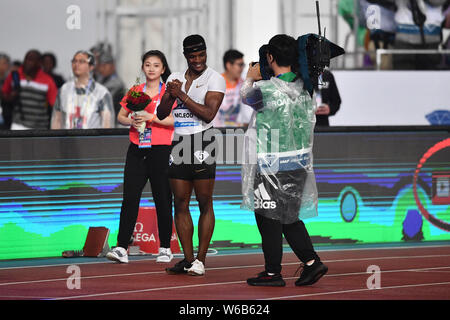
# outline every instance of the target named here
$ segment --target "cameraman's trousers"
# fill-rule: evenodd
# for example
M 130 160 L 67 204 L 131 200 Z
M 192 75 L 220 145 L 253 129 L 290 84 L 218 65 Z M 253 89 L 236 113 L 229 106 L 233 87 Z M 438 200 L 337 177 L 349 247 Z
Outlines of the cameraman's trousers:
M 281 265 L 283 250 L 283 235 L 291 248 L 300 261 L 305 263 L 313 259 L 320 261 L 320 259 L 314 249 L 309 235 L 304 224 L 301 220 L 291 224 L 281 224 L 280 221 L 268 218 L 258 214 L 255 214 L 257 224 L 262 240 L 262 245 L 265 261 L 265 271 L 272 273 L 281 273 Z

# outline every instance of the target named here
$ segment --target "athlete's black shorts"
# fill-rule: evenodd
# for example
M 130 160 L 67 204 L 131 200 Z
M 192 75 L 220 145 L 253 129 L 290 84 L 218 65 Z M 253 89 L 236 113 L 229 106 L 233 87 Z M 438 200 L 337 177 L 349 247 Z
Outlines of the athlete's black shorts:
M 215 139 L 212 128 L 201 132 L 190 135 L 175 135 L 172 145 L 172 151 L 169 163 L 169 178 L 174 179 L 188 180 L 207 179 L 215 179 L 216 167 L 217 142 Z
M 274 174 L 266 175 L 257 172 L 255 176 L 254 185 L 254 203 L 255 213 L 266 217 L 272 219 L 283 221 L 293 221 L 298 220 L 300 210 L 303 191 L 307 175 L 306 170 L 302 169 L 288 171 L 280 171 Z

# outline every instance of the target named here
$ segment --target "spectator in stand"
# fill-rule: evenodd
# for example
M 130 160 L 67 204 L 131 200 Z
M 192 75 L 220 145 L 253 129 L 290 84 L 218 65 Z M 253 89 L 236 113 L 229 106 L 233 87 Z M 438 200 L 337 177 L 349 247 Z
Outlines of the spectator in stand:
M 102 85 L 94 80 L 92 75 L 95 63 L 95 59 L 92 53 L 85 51 L 79 51 L 75 53 L 72 62 L 72 68 L 74 79 L 67 82 L 62 86 L 58 94 L 52 116 L 52 129 L 81 129 L 104 128 L 114 128 L 115 116 L 111 95 L 107 89 Z
M 93 77 L 96 81 L 100 82 L 102 77 L 99 70 L 100 63 L 99 62 L 100 57 L 103 53 L 108 52 L 112 52 L 112 48 L 111 45 L 105 42 L 99 42 L 93 46 L 89 51 L 90 52 L 94 55 L 95 61 L 95 66 L 93 72 Z
M 444 28 L 449 29 L 450 29 L 450 0 L 449 0 L 444 7 L 445 12 L 444 13 L 445 17 Z M 446 54 L 448 55 L 444 55 L 443 60 L 444 68 L 448 70 L 449 68 L 450 70 L 450 54 Z M 450 34 L 445 41 L 443 43 L 443 49 L 446 50 L 450 50 Z
M 222 75 L 225 79 L 226 83 L 226 92 L 223 101 L 213 122 L 214 127 L 234 127 L 247 126 L 254 109 L 242 103 L 240 95 L 240 91 L 243 81 L 241 77 L 242 72 L 245 66 L 242 53 L 236 50 L 231 49 L 226 52 L 223 57 L 223 63 L 225 71 Z
M 445 19 L 444 28 L 449 29 L 450 29 L 450 0 L 447 0 L 446 4 L 444 6 L 443 11 L 444 9 L 444 13 Z
M 365 40 L 364 45 L 367 51 L 364 57 L 366 65 L 374 66 L 376 58 L 375 51 L 379 49 L 392 49 L 395 37 L 396 24 L 394 18 L 396 9 L 395 0 L 359 0 L 359 6 L 360 14 L 359 18 L 368 29 Z M 379 69 L 392 69 L 392 55 L 382 54 Z
M 42 58 L 41 53 L 37 50 L 29 50 L 26 55 L 22 66 L 16 71 L 12 71 L 6 79 L 2 89 L 3 97 L 6 102 L 14 104 L 11 129 L 14 130 L 40 129 L 48 129 L 50 126 L 50 119 L 51 111 L 56 99 L 57 93 L 57 88 L 52 78 L 42 70 L 41 65 Z
M 374 41 L 375 49 L 383 48 L 386 49 L 392 45 L 394 41 L 396 25 L 394 19 L 396 9 L 395 0 L 360 0 L 360 19 L 366 22 L 366 26 L 369 30 L 370 34 L 370 39 Z
M 0 88 L 2 87 L 4 82 L 5 82 L 6 78 L 10 71 L 11 66 L 11 62 L 10 58 L 7 54 L 0 52 Z
M 126 89 L 124 84 L 117 74 L 114 59 L 110 52 L 105 52 L 100 55 L 99 60 L 99 65 L 98 70 L 102 80 L 98 81 L 105 86 L 111 94 L 113 102 L 115 114 L 118 114 L 121 108 L 120 102 L 125 94 Z M 117 118 L 116 119 L 116 126 L 118 125 Z
M 395 19 L 397 26 L 395 38 L 394 49 L 438 49 L 442 39 L 442 25 L 445 18 L 444 11 L 447 0 L 396 0 L 397 9 Z M 436 54 L 432 55 L 424 54 L 395 54 L 393 57 L 393 65 L 394 69 L 403 70 L 429 70 L 436 69 L 440 61 L 440 55 Z
M 12 110 L 12 105 L 7 103 L 1 99 L 1 90 L 8 74 L 9 74 L 11 67 L 11 61 L 8 55 L 4 53 L 0 53 L 0 129 L 6 129 L 6 130 L 10 129 L 11 124 Z
M 15 60 L 12 62 L 11 71 L 10 69 L 11 73 L 13 71 L 18 71 L 21 66 L 22 66 L 22 62 L 19 60 Z
M 339 92 L 333 75 L 329 69 L 325 69 L 323 73 L 319 78 L 319 90 L 316 91 L 316 99 L 317 103 L 316 118 L 316 126 L 329 126 L 329 116 L 334 116 L 339 109 L 341 104 L 341 100 Z
M 56 57 L 53 53 L 49 52 L 47 52 L 42 55 L 42 65 L 43 71 L 50 75 L 53 79 L 58 89 L 63 85 L 65 81 L 63 77 L 61 75 L 57 74 L 54 73 L 54 69 L 55 69 L 57 65 L 57 61 Z

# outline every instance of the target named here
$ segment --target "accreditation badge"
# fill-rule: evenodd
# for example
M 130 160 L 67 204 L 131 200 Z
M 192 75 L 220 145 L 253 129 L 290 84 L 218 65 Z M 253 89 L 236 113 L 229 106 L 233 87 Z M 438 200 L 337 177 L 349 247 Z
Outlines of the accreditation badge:
M 151 142 L 152 130 L 150 126 L 149 128 L 145 128 L 145 130 L 144 131 L 139 133 L 139 148 L 151 148 Z

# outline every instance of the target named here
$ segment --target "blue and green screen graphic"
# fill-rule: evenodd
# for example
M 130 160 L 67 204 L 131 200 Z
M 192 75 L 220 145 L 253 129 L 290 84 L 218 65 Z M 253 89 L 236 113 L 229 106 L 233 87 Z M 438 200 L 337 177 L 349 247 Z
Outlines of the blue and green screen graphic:
M 450 146 L 430 155 L 417 174 L 414 193 L 414 177 L 419 161 L 431 147 L 450 138 L 448 131 L 417 131 L 347 132 L 315 132 L 314 166 L 319 194 L 319 217 L 304 220 L 315 245 L 450 240 L 450 204 L 449 200 L 450 160 Z M 0 139 L 0 259 L 8 259 L 61 256 L 63 250 L 82 250 L 89 227 L 102 226 L 110 228 L 109 245 L 116 245 L 122 196 L 124 161 L 129 142 L 127 135 L 90 136 L 6 137 Z M 240 164 L 218 164 L 214 194 L 214 206 L 216 221 L 211 247 L 221 248 L 259 247 L 261 240 L 252 211 L 240 210 L 241 196 Z M 147 183 L 141 201 L 141 207 L 153 206 L 151 190 Z M 198 221 L 199 211 L 193 194 L 190 211 L 195 225 Z M 418 207 L 419 202 L 430 216 L 425 216 Z M 194 234 L 194 245 L 198 244 Z

